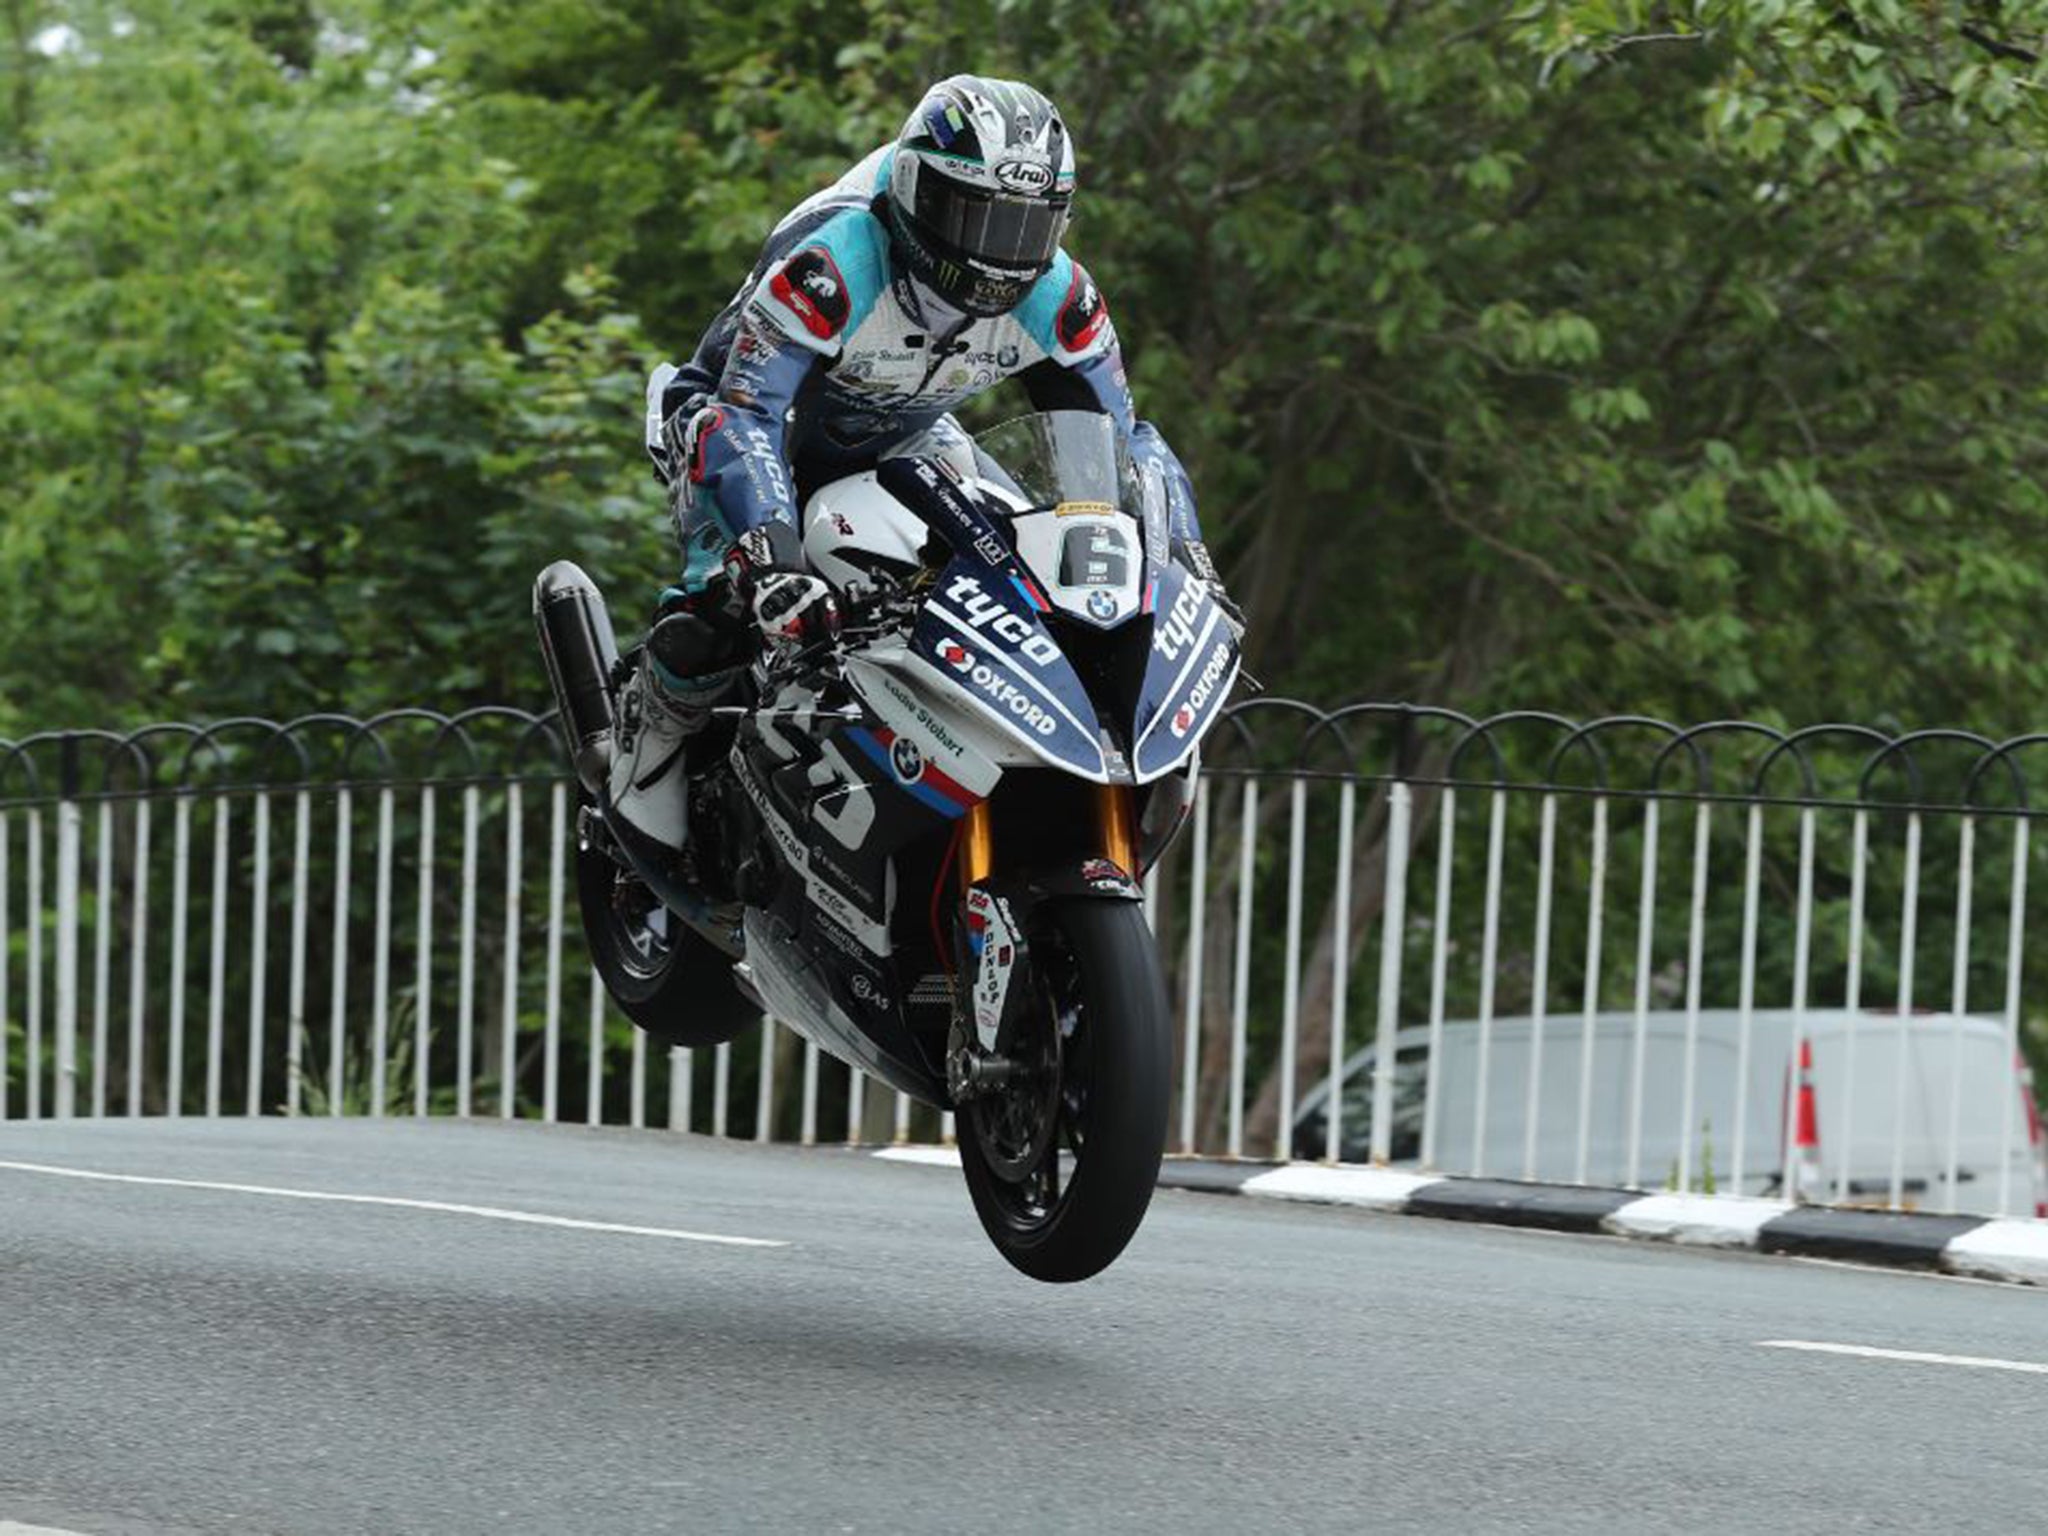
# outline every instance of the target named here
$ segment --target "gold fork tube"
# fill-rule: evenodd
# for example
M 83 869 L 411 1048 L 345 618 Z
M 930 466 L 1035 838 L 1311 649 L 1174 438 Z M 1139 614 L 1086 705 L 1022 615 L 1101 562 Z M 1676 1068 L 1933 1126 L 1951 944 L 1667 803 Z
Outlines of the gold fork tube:
M 1105 784 L 1095 786 L 1101 841 L 1104 854 L 1134 880 L 1138 874 L 1132 791 L 1128 785 Z
M 989 801 L 984 799 L 975 803 L 967 811 L 958 853 L 959 880 L 962 892 L 991 875 L 994 865 L 993 827 Z

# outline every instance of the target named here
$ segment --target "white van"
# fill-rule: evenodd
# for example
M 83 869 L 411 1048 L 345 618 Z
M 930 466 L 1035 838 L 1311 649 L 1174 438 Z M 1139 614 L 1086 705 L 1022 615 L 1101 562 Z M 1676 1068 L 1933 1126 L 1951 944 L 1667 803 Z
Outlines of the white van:
M 2048 1215 L 2041 1129 L 2027 1072 L 2007 1055 L 2003 1021 L 1983 1017 L 1813 1009 L 1803 1016 L 1813 1096 L 1805 1140 L 1794 1159 L 1796 1185 L 1804 1199 L 1882 1205 L 1890 1199 L 1897 1145 L 1902 1205 L 1997 1213 L 2004 1170 L 2006 1215 Z M 1428 1094 L 1428 1028 L 1403 1028 L 1396 1037 L 1391 1157 L 1396 1166 L 1420 1164 L 1426 1114 L 1433 1098 L 1432 1165 L 1441 1172 L 1558 1181 L 1580 1179 L 1580 1112 L 1586 1019 L 1575 1012 L 1545 1018 L 1533 1164 L 1529 1161 L 1528 1092 L 1534 1021 L 1526 1016 L 1495 1018 L 1488 1029 L 1484 1133 L 1479 1135 L 1481 1027 L 1473 1020 L 1443 1025 L 1435 1095 Z M 1788 1083 L 1796 1086 L 1791 1009 L 1757 1009 L 1751 1015 L 1740 1188 L 1734 1181 L 1741 1014 L 1734 1009 L 1705 1009 L 1697 1019 L 1689 1187 L 1747 1194 L 1783 1193 Z M 1658 1010 L 1644 1016 L 1641 1132 L 1634 1178 L 1640 1187 L 1677 1188 L 1679 1183 L 1687 1033 L 1685 1012 Z M 1599 1186 L 1626 1183 L 1637 1030 L 1634 1011 L 1596 1013 L 1591 1033 L 1591 1084 L 1583 1179 Z M 1375 1046 L 1367 1046 L 1345 1062 L 1339 1154 L 1346 1163 L 1369 1160 Z M 1326 1156 L 1326 1079 L 1304 1096 L 1294 1125 L 1294 1155 L 1311 1160 Z M 1948 1198 L 1952 1090 L 1956 1095 L 1956 1196 Z

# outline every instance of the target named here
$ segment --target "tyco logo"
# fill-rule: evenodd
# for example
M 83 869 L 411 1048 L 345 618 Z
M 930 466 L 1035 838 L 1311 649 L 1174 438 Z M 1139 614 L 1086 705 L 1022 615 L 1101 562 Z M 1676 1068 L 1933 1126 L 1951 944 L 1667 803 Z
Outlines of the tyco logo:
M 1154 649 L 1169 661 L 1177 660 L 1182 651 L 1196 640 L 1194 624 L 1200 616 L 1204 602 L 1204 592 L 1195 582 L 1186 582 L 1176 597 L 1169 612 L 1158 623 L 1153 642 Z
M 1036 665 L 1045 666 L 1061 658 L 1059 648 L 1027 621 L 1006 609 L 984 590 L 976 578 L 963 575 L 955 579 L 945 593 L 946 599 L 961 608 L 968 623 L 1016 646 L 1020 654 Z

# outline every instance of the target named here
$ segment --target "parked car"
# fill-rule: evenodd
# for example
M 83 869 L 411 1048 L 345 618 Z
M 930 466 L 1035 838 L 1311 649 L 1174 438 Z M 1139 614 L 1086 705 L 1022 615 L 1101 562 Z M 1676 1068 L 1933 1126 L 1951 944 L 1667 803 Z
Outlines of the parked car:
M 2048 1170 L 2028 1072 L 2007 1055 L 2004 1021 L 1984 1017 L 1815 1009 L 1804 1014 L 1811 1097 L 1803 1127 L 1795 1121 L 1795 1176 L 1806 1199 L 1882 1203 L 1891 1191 L 1895 1143 L 1899 1147 L 1905 1204 L 1946 1207 L 1952 1091 L 1956 1093 L 1957 1209 L 1987 1211 L 1998 1208 L 2001 1164 L 2007 1166 L 2010 1213 L 2048 1215 Z M 1788 1009 L 1758 1009 L 1751 1014 L 1741 1188 L 1733 1184 L 1741 1020 L 1737 1009 L 1706 1009 L 1698 1016 L 1692 1122 L 1683 1126 L 1687 1022 L 1684 1011 L 1653 1010 L 1644 1017 L 1639 1183 L 1652 1188 L 1676 1182 L 1683 1136 L 1691 1136 L 1690 1187 L 1774 1195 L 1785 1189 L 1786 1093 L 1801 1085 L 1793 1058 L 1794 1016 Z M 1433 1167 L 1446 1172 L 1559 1180 L 1578 1178 L 1585 1016 L 1573 1012 L 1545 1019 L 1533 1165 L 1528 1160 L 1529 1075 L 1535 1023 L 1527 1016 L 1495 1018 L 1488 1032 L 1484 1131 L 1478 1130 L 1481 1029 L 1475 1020 L 1443 1025 L 1434 1098 Z M 1626 1181 L 1637 1020 L 1632 1010 L 1597 1013 L 1593 1020 L 1584 1179 L 1597 1185 Z M 1428 1103 L 1429 1029 L 1417 1026 L 1398 1032 L 1392 1084 L 1391 1163 L 1419 1165 Z M 1369 1161 L 1375 1045 L 1368 1045 L 1343 1064 L 1339 1156 L 1345 1162 Z M 1292 1134 L 1297 1158 L 1326 1156 L 1328 1082 L 1324 1079 L 1302 1098 Z

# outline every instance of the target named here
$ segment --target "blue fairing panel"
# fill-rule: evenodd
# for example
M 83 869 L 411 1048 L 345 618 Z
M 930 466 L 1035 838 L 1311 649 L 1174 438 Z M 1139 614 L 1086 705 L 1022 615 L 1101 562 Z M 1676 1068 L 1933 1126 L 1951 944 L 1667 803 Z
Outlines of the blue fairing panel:
M 1151 568 L 1156 585 L 1150 597 L 1155 626 L 1135 719 L 1137 742 L 1133 757 L 1134 778 L 1142 784 L 1174 770 L 1190 755 L 1219 712 L 1236 679 L 1240 661 L 1238 640 L 1203 582 L 1178 565 L 1161 562 Z
M 1106 775 L 1097 716 L 1076 673 L 1039 618 L 1050 607 L 1025 576 L 998 568 L 967 553 L 950 563 L 914 626 L 911 650 L 929 662 L 934 673 L 971 703 L 977 713 L 1044 760 L 1099 781 Z

